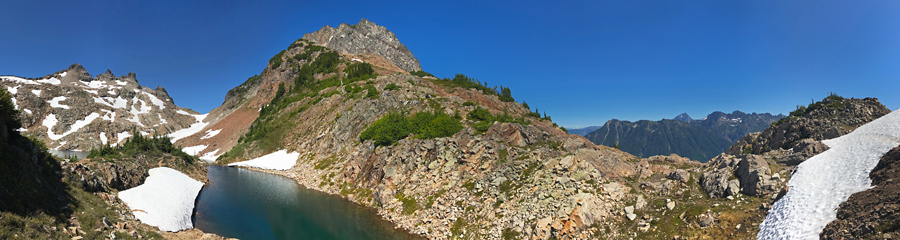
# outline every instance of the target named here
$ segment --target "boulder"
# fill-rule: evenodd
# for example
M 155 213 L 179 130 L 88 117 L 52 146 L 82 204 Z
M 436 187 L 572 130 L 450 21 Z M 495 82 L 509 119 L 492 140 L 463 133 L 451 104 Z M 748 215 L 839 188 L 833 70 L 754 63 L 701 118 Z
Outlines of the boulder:
M 673 171 L 668 175 L 669 180 L 670 179 L 680 181 L 684 183 L 686 183 L 690 181 L 690 174 L 687 170 L 681 169 L 677 169 Z
M 769 165 L 762 156 L 750 154 L 744 156 L 738 164 L 735 174 L 740 180 L 743 193 L 752 196 L 764 196 L 774 194 L 776 191 L 776 182 L 771 180 Z
M 729 188 L 728 183 L 729 179 L 732 175 L 731 168 L 721 168 L 719 169 L 713 170 L 705 173 L 701 176 L 700 183 L 701 186 L 707 193 L 711 198 L 719 198 L 727 196 L 731 193 L 726 192 Z

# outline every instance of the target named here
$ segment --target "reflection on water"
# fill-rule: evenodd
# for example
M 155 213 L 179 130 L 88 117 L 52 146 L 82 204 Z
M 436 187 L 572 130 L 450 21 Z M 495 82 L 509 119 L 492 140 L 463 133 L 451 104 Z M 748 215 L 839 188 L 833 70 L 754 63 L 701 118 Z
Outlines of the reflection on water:
M 394 229 L 393 224 L 380 218 L 375 211 L 335 196 L 304 188 L 291 179 L 275 175 L 244 169 L 219 166 L 208 166 L 209 185 L 204 187 L 198 197 L 194 222 L 197 229 L 223 236 L 244 239 L 421 239 L 402 230 Z
M 86 158 L 89 153 L 88 151 L 70 150 L 59 150 L 49 149 L 48 152 L 55 156 L 59 158 L 66 158 L 72 156 L 74 156 L 80 159 Z

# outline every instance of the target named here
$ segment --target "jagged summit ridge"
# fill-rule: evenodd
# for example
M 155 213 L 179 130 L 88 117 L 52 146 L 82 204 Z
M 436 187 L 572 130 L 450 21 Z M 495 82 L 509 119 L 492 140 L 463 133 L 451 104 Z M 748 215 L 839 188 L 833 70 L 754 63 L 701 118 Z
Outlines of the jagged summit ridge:
M 324 46 L 339 52 L 358 55 L 365 54 L 372 54 L 384 57 L 402 69 L 409 72 L 422 70 L 418 60 L 404 44 L 399 41 L 394 33 L 385 28 L 365 19 L 361 19 L 361 21 L 354 25 L 343 23 L 336 28 L 327 25 L 315 32 L 305 34 L 302 38 L 312 42 L 318 45 Z

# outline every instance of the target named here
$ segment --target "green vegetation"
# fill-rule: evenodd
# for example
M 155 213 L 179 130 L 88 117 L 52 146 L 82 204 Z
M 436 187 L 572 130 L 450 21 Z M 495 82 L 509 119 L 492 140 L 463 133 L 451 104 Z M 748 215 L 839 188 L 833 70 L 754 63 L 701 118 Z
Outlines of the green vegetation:
M 420 77 L 425 77 L 427 76 L 432 77 L 436 77 L 430 73 L 420 70 L 418 71 L 408 72 L 412 75 Z
M 451 136 L 463 128 L 459 118 L 452 117 L 442 112 L 435 111 L 433 112 L 419 112 L 408 118 L 398 112 L 390 113 L 375 122 L 360 134 L 360 141 L 374 140 L 376 146 L 387 146 L 395 144 L 399 140 L 404 138 L 412 132 L 417 138 L 424 139 L 446 137 Z
M 271 58 L 269 62 L 270 64 L 270 68 L 273 69 L 277 68 L 279 66 L 283 63 L 283 56 L 286 51 L 287 50 L 283 50 Z
M 387 85 L 383 90 L 388 90 L 392 91 L 397 90 L 400 88 L 399 86 L 393 83 L 391 83 Z
M 478 104 L 474 104 L 476 103 L 469 101 L 467 101 L 463 103 L 463 106 L 475 106 Z
M 179 148 L 173 145 L 170 138 L 166 136 L 154 136 L 149 138 L 142 136 L 139 132 L 133 131 L 134 136 L 126 140 L 123 145 L 113 146 L 106 145 L 96 149 L 92 149 L 89 153 L 87 158 L 116 158 L 124 156 L 131 156 L 139 154 L 165 153 L 173 155 L 182 160 L 184 164 L 195 164 L 199 159 L 184 152 Z
M 377 76 L 371 64 L 363 62 L 355 62 L 348 65 L 344 71 L 347 75 L 347 79 L 350 81 L 363 80 L 373 78 Z
M 402 204 L 402 209 L 403 207 L 402 213 L 405 215 L 409 215 L 415 213 L 415 211 L 419 209 L 418 203 L 414 197 L 410 196 L 405 196 L 402 192 L 395 194 L 395 198 L 399 200 Z
M 496 116 L 492 114 L 486 109 L 479 107 L 474 110 L 469 112 L 467 115 L 467 119 L 476 122 L 471 126 L 479 132 L 484 132 L 488 130 L 493 125 L 495 121 L 503 123 L 518 123 L 524 125 L 529 123 L 522 117 L 517 118 L 505 113 L 500 114 Z
M 805 115 L 818 109 L 830 108 L 832 109 L 841 108 L 845 105 L 843 102 L 844 98 L 832 92 L 827 97 L 820 101 L 816 102 L 812 102 L 807 106 L 798 105 L 794 111 L 790 112 L 789 116 L 781 119 L 771 124 L 773 126 L 777 126 L 787 121 L 793 120 L 800 117 Z

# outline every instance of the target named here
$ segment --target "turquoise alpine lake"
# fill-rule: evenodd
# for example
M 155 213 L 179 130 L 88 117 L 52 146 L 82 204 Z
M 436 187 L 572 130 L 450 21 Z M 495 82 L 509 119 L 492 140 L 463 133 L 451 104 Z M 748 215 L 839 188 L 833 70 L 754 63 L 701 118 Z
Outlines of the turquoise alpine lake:
M 225 237 L 244 239 L 424 239 L 418 236 L 410 234 L 378 216 L 374 210 L 336 196 L 305 188 L 290 178 L 241 168 L 218 166 L 208 166 L 209 184 L 202 189 L 197 200 L 194 216 L 194 224 L 197 229 Z

